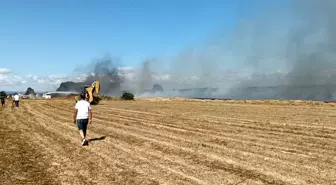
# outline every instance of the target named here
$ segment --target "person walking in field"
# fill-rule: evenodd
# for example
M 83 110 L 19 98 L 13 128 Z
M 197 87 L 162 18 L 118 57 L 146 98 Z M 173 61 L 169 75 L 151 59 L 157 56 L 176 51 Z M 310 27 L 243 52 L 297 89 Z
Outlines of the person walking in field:
M 91 106 L 89 102 L 85 100 L 85 94 L 81 94 L 80 99 L 76 104 L 75 106 L 74 113 L 74 124 L 77 124 L 82 140 L 82 146 L 87 145 L 88 145 L 88 141 L 86 138 L 87 131 L 87 127 L 90 122 L 91 125 L 92 121 L 92 115 Z
M 16 107 L 19 107 L 19 102 L 20 98 L 18 94 L 16 93 L 13 98 L 14 98 L 14 102 Z
M 0 96 L 2 107 L 5 107 L 5 103 L 6 97 L 5 96 L 1 96 L 0 94 L 1 98 Z

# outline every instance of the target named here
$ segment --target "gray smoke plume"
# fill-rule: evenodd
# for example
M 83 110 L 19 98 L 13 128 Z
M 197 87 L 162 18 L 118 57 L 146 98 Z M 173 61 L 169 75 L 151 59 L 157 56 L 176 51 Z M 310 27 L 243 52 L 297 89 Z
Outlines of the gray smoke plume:
M 90 84 L 97 80 L 100 81 L 101 85 L 101 94 L 106 95 L 115 95 L 119 96 L 121 92 L 121 85 L 124 81 L 124 80 L 119 70 L 119 60 L 117 59 L 113 59 L 109 56 L 105 56 L 100 59 L 95 60 L 93 64 L 94 64 L 93 70 L 92 70 L 90 75 L 88 76 L 84 82 L 84 83 L 89 84 Z
M 257 39 L 252 42 L 253 54 L 250 62 L 255 65 L 255 69 L 259 72 L 253 75 L 249 80 L 245 80 L 240 83 L 237 88 L 232 89 L 229 95 L 235 98 L 246 99 L 283 99 L 328 100 L 335 99 L 336 85 L 334 81 L 336 74 L 336 24 L 333 20 L 336 16 L 336 2 L 331 0 L 325 0 L 321 1 L 313 0 L 298 0 L 293 2 L 291 11 L 287 10 L 287 20 L 281 29 L 283 33 L 279 40 L 274 37 L 265 37 L 268 39 L 262 39 L 266 33 L 260 31 L 256 28 L 252 39 Z M 281 66 L 287 66 L 288 70 L 281 75 L 261 73 L 258 69 L 265 70 L 270 69 L 262 67 L 271 65 Z M 264 26 L 268 24 L 271 26 L 278 23 L 279 18 L 273 17 L 270 21 L 261 22 Z M 286 12 L 276 11 L 279 14 L 267 15 L 274 16 L 284 15 Z M 273 42 L 279 45 L 261 45 L 268 42 L 269 43 Z M 268 52 L 273 49 L 275 53 Z M 275 31 L 274 28 L 267 32 Z M 277 65 L 274 61 L 278 61 Z
M 104 93 L 117 93 L 122 89 L 130 89 L 134 92 L 143 92 L 154 84 L 160 84 L 165 91 L 154 94 L 145 94 L 145 96 L 178 96 L 206 98 L 259 99 L 298 99 L 325 100 L 336 99 L 336 82 L 336 40 L 336 0 L 294 0 L 288 1 L 274 0 L 256 10 L 259 14 L 252 17 L 243 17 L 237 26 L 228 34 L 224 32 L 210 38 L 200 47 L 187 48 L 173 57 L 165 59 L 169 65 L 167 68 L 150 68 L 148 62 L 144 62 L 143 67 L 133 80 L 126 80 L 115 74 L 119 73 L 116 67 L 109 67 L 111 59 L 104 59 L 96 64 L 93 76 L 88 77 L 87 83 L 99 78 L 103 83 Z
M 142 68 L 139 75 L 139 91 L 136 93 L 143 93 L 149 90 L 153 86 L 152 81 L 153 81 L 152 77 L 152 73 L 150 69 L 150 65 L 149 60 L 147 60 L 142 63 Z
M 65 82 L 61 83 L 57 91 L 70 91 L 81 92 L 81 88 L 84 86 L 90 85 L 96 80 L 100 81 L 101 85 L 101 95 L 118 96 L 121 94 L 122 88 L 121 86 L 124 81 L 124 77 L 121 71 L 119 70 L 120 62 L 118 58 L 113 58 L 108 55 L 101 58 L 93 60 L 88 66 L 82 66 L 74 70 L 77 72 L 86 73 L 84 74 L 89 74 L 83 82 Z
M 285 1 L 272 1 L 273 5 L 265 5 L 263 9 L 259 9 L 260 14 L 253 17 L 243 19 L 227 38 L 220 35 L 211 39 L 202 47 L 186 49 L 178 54 L 170 63 L 170 69 L 167 73 L 171 75 L 169 81 L 160 83 L 167 89 L 175 88 L 181 90 L 164 92 L 158 96 L 212 97 L 240 99 L 296 99 L 327 100 L 335 98 L 336 86 L 334 80 L 336 76 L 336 24 L 334 20 L 336 16 L 336 0 L 292 0 L 289 5 Z

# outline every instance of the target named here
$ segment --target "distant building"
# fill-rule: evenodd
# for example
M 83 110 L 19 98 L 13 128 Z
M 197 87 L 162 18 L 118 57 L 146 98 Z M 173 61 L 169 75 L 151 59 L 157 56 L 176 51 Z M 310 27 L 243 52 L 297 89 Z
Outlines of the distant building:
M 42 95 L 43 100 L 44 99 L 51 99 L 51 93 L 47 93 L 49 92 L 45 93 Z

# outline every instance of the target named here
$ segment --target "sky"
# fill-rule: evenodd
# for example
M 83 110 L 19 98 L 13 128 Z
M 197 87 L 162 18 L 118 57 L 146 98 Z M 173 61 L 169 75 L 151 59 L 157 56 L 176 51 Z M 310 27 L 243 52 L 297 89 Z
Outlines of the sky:
M 138 67 L 144 59 L 152 57 L 171 56 L 176 54 L 184 48 L 201 44 L 218 32 L 225 32 L 233 28 L 242 17 L 254 16 L 258 7 L 262 6 L 267 0 L 180 0 L 99 0 L 95 1 L 81 0 L 64 0 L 52 1 L 32 0 L 28 1 L 20 0 L 0 0 L 0 86 L 9 90 L 25 90 L 29 85 L 41 90 L 49 90 L 56 87 L 61 81 L 66 79 L 73 74 L 75 67 L 86 65 L 92 60 L 108 53 L 121 58 L 122 66 L 133 67 Z M 49 80 L 53 82 L 48 84 Z

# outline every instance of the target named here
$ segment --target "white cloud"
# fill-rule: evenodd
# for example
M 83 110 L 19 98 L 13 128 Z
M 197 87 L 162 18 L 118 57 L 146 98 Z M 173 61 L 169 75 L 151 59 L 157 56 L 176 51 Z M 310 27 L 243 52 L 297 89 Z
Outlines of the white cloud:
M 6 68 L 0 68 L 0 74 L 7 74 L 11 73 L 11 70 Z
M 7 76 L 6 76 L 2 74 L 0 74 L 0 85 L 2 86 L 8 84 L 7 80 Z
M 135 72 L 135 68 L 133 67 L 119 67 L 118 70 L 122 73 L 134 73 Z
M 20 85 L 25 83 L 25 82 L 21 77 L 17 75 L 1 74 L 0 75 L 0 85 L 3 86 L 7 86 Z

